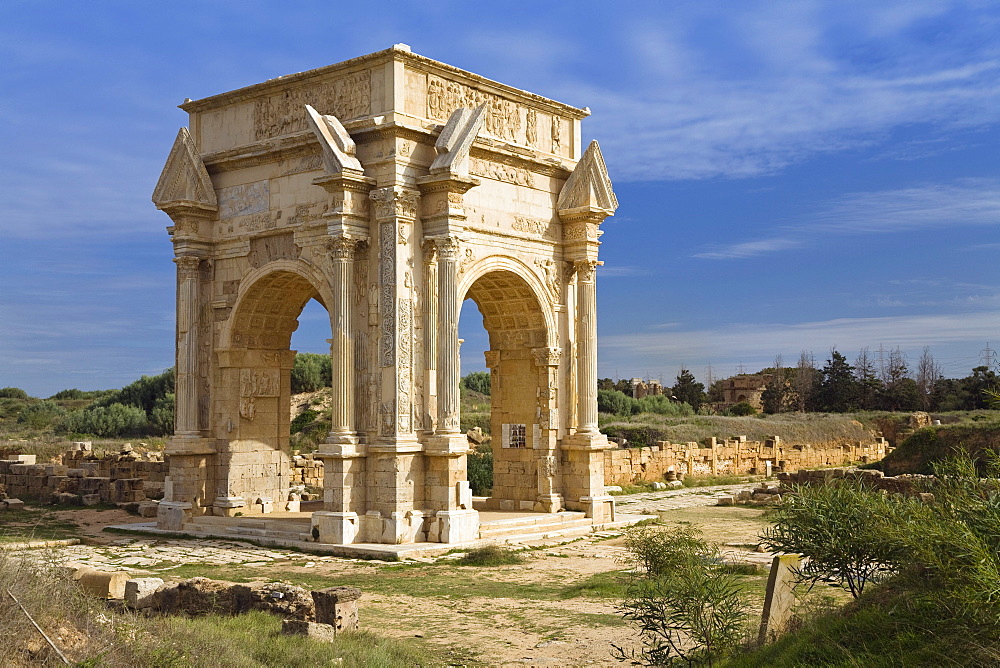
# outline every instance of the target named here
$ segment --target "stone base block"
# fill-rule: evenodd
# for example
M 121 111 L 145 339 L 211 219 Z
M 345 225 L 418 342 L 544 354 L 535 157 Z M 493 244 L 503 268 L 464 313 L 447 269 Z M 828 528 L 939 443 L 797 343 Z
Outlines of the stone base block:
M 22 500 L 14 498 L 8 498 L 0 501 L 0 510 L 23 510 L 25 505 L 25 504 Z
M 360 535 L 361 523 L 357 513 L 350 512 L 344 513 L 325 511 L 317 511 L 312 514 L 311 523 L 313 537 L 316 542 L 342 545 L 351 544 L 357 542 Z
M 333 587 L 311 592 L 315 607 L 315 615 L 318 623 L 332 626 L 336 632 L 347 631 L 355 631 L 359 630 L 358 613 L 358 600 L 362 595 L 362 590 L 352 587 Z
M 614 497 L 608 496 L 586 496 L 580 498 L 580 503 L 586 513 L 586 516 L 593 519 L 595 523 L 613 522 L 615 519 L 616 509 Z
M 426 534 L 423 512 L 415 510 L 392 512 L 387 518 L 377 511 L 369 511 L 362 519 L 362 542 L 393 544 L 405 544 L 424 541 Z
M 558 494 L 547 495 L 539 496 L 534 505 L 534 512 L 556 513 L 563 509 L 564 505 L 562 496 Z
M 125 587 L 129 577 L 127 572 L 108 572 L 89 569 L 83 569 L 79 574 L 77 581 L 79 585 L 85 592 L 102 599 L 123 599 L 125 594 Z
M 282 621 L 282 634 L 287 635 L 295 635 L 306 636 L 322 642 L 336 642 L 337 630 L 332 625 L 293 619 L 287 619 Z
M 442 543 L 461 543 L 479 539 L 480 520 L 478 510 L 454 510 L 452 511 L 439 511 L 435 514 L 438 521 L 438 541 Z
M 160 502 L 157 511 L 157 528 L 169 531 L 180 531 L 185 523 L 191 516 L 192 504 L 188 502 Z
M 165 583 L 161 578 L 135 578 L 127 580 L 125 584 L 124 595 L 126 605 L 133 609 L 141 609 L 151 607 L 155 604 L 154 595 L 159 587 Z

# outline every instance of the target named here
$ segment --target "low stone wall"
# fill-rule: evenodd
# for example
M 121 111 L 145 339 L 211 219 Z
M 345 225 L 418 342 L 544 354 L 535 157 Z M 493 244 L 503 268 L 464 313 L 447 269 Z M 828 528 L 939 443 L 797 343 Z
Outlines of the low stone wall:
M 15 455 L 6 460 L 0 460 L 0 482 L 7 496 L 12 497 L 72 504 L 93 505 L 100 503 L 131 504 L 162 497 L 165 477 L 169 467 L 159 454 L 138 456 L 128 448 L 119 453 L 96 457 L 86 442 L 76 444 L 61 457 L 61 463 L 37 463 L 34 455 Z
M 290 483 L 292 487 L 301 486 L 321 488 L 323 486 L 324 466 L 322 460 L 315 458 L 313 454 L 293 454 L 291 459 L 290 474 Z
M 705 446 L 693 442 L 678 444 L 662 441 L 653 447 L 612 449 L 605 452 L 605 484 L 620 485 L 640 481 L 662 480 L 670 472 L 692 475 L 723 475 L 770 474 L 777 471 L 787 471 L 810 467 L 847 465 L 852 463 L 878 461 L 888 453 L 888 443 L 880 437 L 872 443 L 859 442 L 813 446 L 808 444 L 785 444 L 777 437 L 761 442 L 747 440 L 744 435 L 720 441 L 713 436 Z

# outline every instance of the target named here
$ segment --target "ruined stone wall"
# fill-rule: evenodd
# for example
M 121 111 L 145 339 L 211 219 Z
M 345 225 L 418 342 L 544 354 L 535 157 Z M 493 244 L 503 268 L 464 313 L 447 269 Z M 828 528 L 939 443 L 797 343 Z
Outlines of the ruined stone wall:
M 291 459 L 290 466 L 290 485 L 293 487 L 302 485 L 308 487 L 322 487 L 324 478 L 324 465 L 322 459 L 317 459 L 311 454 L 302 455 L 294 454 Z
M 167 464 L 155 455 L 142 459 L 130 452 L 115 453 L 98 457 L 88 450 L 76 448 L 65 453 L 59 463 L 37 464 L 33 455 L 15 455 L 6 460 L 0 460 L 0 481 L 9 497 L 92 505 L 98 503 L 135 503 L 162 497 L 165 477 L 168 470 Z
M 724 475 L 765 474 L 767 470 L 782 471 L 811 467 L 844 465 L 856 462 L 879 461 L 887 452 L 888 443 L 879 437 L 872 443 L 860 442 L 816 445 L 782 443 L 777 437 L 763 442 L 746 440 L 745 435 L 720 441 L 712 437 L 705 446 L 697 443 L 675 444 L 663 441 L 651 447 L 609 450 L 605 452 L 605 484 L 610 485 L 628 484 L 637 481 L 661 480 L 668 471 L 691 475 Z

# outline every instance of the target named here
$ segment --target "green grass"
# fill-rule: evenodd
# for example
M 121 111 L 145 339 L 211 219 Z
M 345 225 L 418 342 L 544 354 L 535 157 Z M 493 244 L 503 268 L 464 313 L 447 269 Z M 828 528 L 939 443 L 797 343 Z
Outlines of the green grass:
M 54 513 L 49 510 L 27 508 L 19 511 L 7 511 L 0 514 L 0 543 L 21 542 L 35 540 L 54 540 L 79 537 L 79 527 L 75 522 L 57 517 Z
M 595 574 L 579 582 L 565 587 L 561 593 L 560 598 L 567 599 L 579 597 L 594 597 L 620 599 L 624 598 L 627 582 L 627 576 L 621 571 L 612 571 Z
M 521 553 L 505 546 L 491 545 L 471 550 L 454 562 L 459 566 L 473 566 L 488 567 L 521 564 L 526 561 L 526 557 Z
M 233 617 L 213 615 L 192 618 L 178 617 L 160 617 L 156 621 L 158 640 L 150 649 L 146 665 L 165 668 L 188 667 L 195 668 L 277 666 L 292 668 L 331 665 L 362 668 L 431 665 L 440 665 L 441 661 L 414 643 L 381 637 L 369 632 L 341 634 L 335 643 L 325 643 L 304 637 L 280 634 L 281 621 L 278 617 L 259 611 Z

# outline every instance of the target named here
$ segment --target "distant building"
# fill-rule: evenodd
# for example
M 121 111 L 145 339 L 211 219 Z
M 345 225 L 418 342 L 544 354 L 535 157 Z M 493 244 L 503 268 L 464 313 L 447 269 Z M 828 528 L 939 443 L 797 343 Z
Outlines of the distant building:
M 762 395 L 771 374 L 761 374 L 759 375 L 740 375 L 721 381 L 722 385 L 723 401 L 713 405 L 716 410 L 724 410 L 737 403 L 746 402 L 759 411 L 763 409 Z
M 640 378 L 632 378 L 630 382 L 631 384 L 631 393 L 633 398 L 640 399 L 646 396 L 657 396 L 662 395 L 666 392 L 658 380 L 652 380 L 644 381 Z

